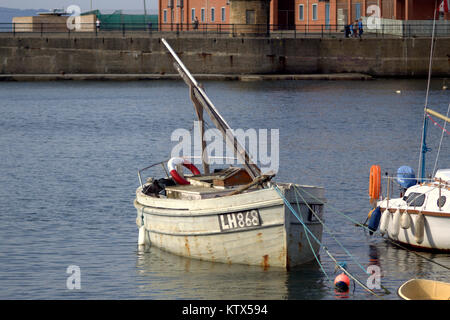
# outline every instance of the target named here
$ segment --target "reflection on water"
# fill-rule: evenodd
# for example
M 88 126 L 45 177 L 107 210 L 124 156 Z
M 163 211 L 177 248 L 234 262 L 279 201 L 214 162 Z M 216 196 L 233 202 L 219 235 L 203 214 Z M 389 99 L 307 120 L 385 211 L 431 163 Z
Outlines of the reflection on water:
M 317 264 L 311 263 L 296 267 L 288 271 L 277 268 L 270 268 L 266 270 L 258 266 L 234 265 L 197 260 L 174 255 L 151 246 L 146 246 L 144 251 L 142 247 L 137 251 L 136 270 L 141 280 L 139 286 L 138 296 L 153 299 L 211 299 L 215 300 L 228 299 L 268 299 L 272 300 L 305 298 L 306 299 L 323 299 L 326 294 L 326 285 Z
M 288 273 L 282 270 L 263 271 L 261 267 L 256 266 L 234 265 L 204 261 L 186 258 L 165 252 L 155 247 L 149 247 L 144 251 L 138 251 L 137 258 L 137 272 L 142 280 L 139 286 L 139 296 L 154 299 L 211 299 L 215 300 L 226 299 L 286 299 L 288 295 Z

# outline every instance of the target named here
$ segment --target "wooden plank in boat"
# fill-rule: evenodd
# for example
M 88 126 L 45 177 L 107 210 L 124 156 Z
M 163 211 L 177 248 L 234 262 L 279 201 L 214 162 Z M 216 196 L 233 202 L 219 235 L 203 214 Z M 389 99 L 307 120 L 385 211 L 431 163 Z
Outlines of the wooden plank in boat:
M 252 182 L 254 180 L 250 176 L 244 169 L 240 168 L 231 167 L 224 171 L 219 175 L 215 176 L 213 180 L 213 186 L 227 187 L 239 185 L 244 185 Z
M 195 200 L 212 198 L 225 195 L 229 192 L 229 190 L 219 189 L 190 184 L 192 185 L 181 185 L 166 187 L 166 193 L 168 198 L 176 199 L 191 200 Z

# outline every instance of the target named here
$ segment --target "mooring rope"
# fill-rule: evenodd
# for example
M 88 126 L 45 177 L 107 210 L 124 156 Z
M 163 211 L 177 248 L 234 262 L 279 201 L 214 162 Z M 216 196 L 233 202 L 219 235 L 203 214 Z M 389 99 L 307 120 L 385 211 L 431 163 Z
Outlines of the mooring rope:
M 296 199 L 298 202 L 297 195 L 297 194 L 301 197 L 303 201 L 312 213 L 318 220 L 323 226 L 326 230 L 331 236 L 345 252 L 362 270 L 363 272 L 367 273 L 367 271 L 354 257 L 343 245 L 334 235 L 334 234 L 330 229 L 320 218 L 316 213 L 310 206 L 308 203 L 298 190 L 296 186 L 293 187 L 293 188 L 295 192 Z
M 359 281 L 356 277 L 351 274 L 351 273 L 341 266 L 331 253 L 329 252 L 327 247 L 322 244 L 320 240 L 318 240 L 316 236 L 312 233 L 302 220 L 295 210 L 292 207 L 289 201 L 285 198 L 283 194 L 275 184 L 274 188 L 282 199 L 291 212 L 298 220 L 302 225 L 303 226 L 305 231 L 310 234 L 315 241 L 320 245 L 328 256 L 332 259 L 336 266 L 340 269 L 358 284 L 367 291 L 372 294 L 380 298 L 383 298 L 377 294 L 372 290 Z
M 319 199 L 313 195 L 307 192 L 306 190 L 302 189 L 302 191 L 315 200 L 318 201 L 324 205 L 327 205 L 337 213 L 341 215 L 345 218 L 352 222 L 357 226 L 361 227 L 366 230 L 373 233 L 375 235 L 377 235 L 395 245 L 411 253 L 415 254 L 415 255 L 428 261 L 444 268 L 450 271 L 450 267 L 447 266 L 435 261 L 420 254 L 403 246 L 396 242 L 386 237 L 378 231 L 373 231 L 371 230 L 365 225 L 340 212 L 339 210 L 328 204 L 326 204 Z
M 305 232 L 305 235 L 306 237 L 311 250 L 318 264 L 325 276 L 326 276 L 327 280 L 331 282 L 331 280 L 328 276 L 316 254 L 314 249 L 313 248 L 310 240 L 308 234 L 308 232 Z M 295 194 L 296 198 L 297 209 L 299 213 L 301 212 L 299 202 L 297 198 L 297 194 L 296 196 Z

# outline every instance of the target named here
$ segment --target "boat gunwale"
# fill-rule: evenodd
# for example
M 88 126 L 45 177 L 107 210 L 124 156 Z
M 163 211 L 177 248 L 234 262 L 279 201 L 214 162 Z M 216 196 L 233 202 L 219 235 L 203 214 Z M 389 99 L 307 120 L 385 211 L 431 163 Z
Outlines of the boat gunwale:
M 243 200 L 249 196 L 258 195 L 262 193 L 272 193 L 273 195 L 272 199 L 264 201 L 265 202 L 274 202 L 278 204 L 283 204 L 284 202 L 273 187 L 256 190 L 252 190 L 251 192 L 246 192 L 235 195 L 201 199 L 182 199 L 162 198 L 158 198 L 146 195 L 142 192 L 142 188 L 138 187 L 136 190 L 136 197 L 135 201 L 141 205 L 145 206 L 178 211 L 176 210 L 192 211 L 196 212 L 210 210 L 218 210 L 217 206 L 213 206 L 202 209 L 196 206 L 194 206 L 200 203 L 205 204 L 215 203 L 219 199 L 234 199 L 243 198 Z M 304 203 L 312 204 L 325 205 L 326 201 L 325 197 L 322 195 L 316 195 L 315 199 L 311 197 L 305 197 L 304 201 L 299 202 Z M 305 188 L 319 190 L 324 190 L 324 187 L 298 185 L 289 183 L 287 184 L 277 183 L 277 186 L 287 189 L 288 191 L 292 184 L 300 188 Z M 242 210 L 246 210 L 245 208 L 249 206 L 249 204 L 259 204 L 264 203 L 260 201 L 255 201 L 249 202 L 243 201 L 240 203 L 247 203 L 240 206 L 233 206 L 233 208 L 238 208 L 242 207 Z M 158 202 L 170 205 L 171 206 L 163 207 L 155 206 L 152 204 L 146 203 L 138 200 L 144 200 L 147 199 L 151 202 L 155 203 Z M 182 202 L 191 204 L 188 206 L 179 206 Z
M 434 285 L 434 286 L 439 285 L 443 285 L 450 286 L 450 284 L 446 282 L 436 280 L 426 279 L 419 279 L 415 278 L 407 281 L 402 284 L 397 290 L 397 294 L 401 299 L 412 301 L 410 300 L 416 301 L 420 300 L 425 301 L 433 300 L 434 301 L 440 300 L 441 301 L 445 301 L 450 299 L 450 297 L 447 299 L 433 299 L 436 298 L 432 295 L 428 295 L 428 300 L 425 296 L 422 298 L 407 297 L 406 293 L 401 292 L 406 289 L 410 285 L 416 283 L 420 284 L 421 283 L 426 283 Z M 423 292 L 427 293 L 425 289 L 422 287 Z
M 430 211 L 426 211 L 414 209 L 407 209 L 393 208 L 389 208 L 388 209 L 390 213 L 394 213 L 398 210 L 401 212 L 399 213 L 403 213 L 405 212 L 409 214 L 422 214 L 426 216 L 450 218 L 450 213 L 440 212 Z M 387 208 L 386 208 L 380 206 L 380 211 L 383 213 Z

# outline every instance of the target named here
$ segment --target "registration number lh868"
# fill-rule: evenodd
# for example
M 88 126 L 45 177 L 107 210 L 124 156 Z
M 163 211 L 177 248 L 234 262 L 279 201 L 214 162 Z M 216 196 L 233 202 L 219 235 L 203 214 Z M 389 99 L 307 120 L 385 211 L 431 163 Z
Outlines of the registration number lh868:
M 223 214 L 219 215 L 219 224 L 222 231 L 226 231 L 236 229 L 248 228 L 252 227 L 261 226 L 261 221 L 258 209 L 253 209 L 253 210 L 238 212 Z

